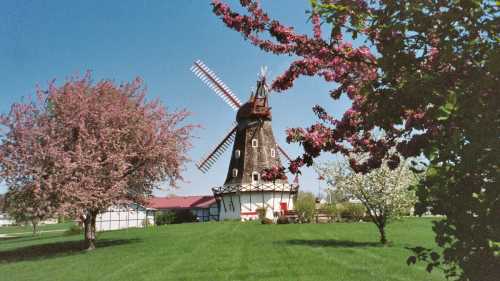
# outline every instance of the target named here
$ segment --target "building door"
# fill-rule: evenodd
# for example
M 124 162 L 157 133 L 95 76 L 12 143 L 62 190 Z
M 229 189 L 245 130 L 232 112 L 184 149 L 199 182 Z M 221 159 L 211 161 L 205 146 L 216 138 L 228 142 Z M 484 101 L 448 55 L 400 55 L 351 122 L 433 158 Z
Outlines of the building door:
M 280 204 L 280 208 L 281 212 L 283 215 L 287 215 L 288 210 L 287 205 L 287 203 L 285 202 L 281 202 Z

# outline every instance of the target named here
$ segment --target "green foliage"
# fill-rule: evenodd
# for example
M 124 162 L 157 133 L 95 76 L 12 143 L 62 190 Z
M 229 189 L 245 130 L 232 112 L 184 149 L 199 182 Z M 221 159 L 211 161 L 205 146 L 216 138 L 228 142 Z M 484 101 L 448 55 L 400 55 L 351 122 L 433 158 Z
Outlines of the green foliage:
M 331 204 L 325 203 L 327 204 L 322 204 L 320 208 L 322 211 L 327 213 L 330 217 L 330 222 L 335 221 L 339 219 L 339 212 L 338 212 L 336 204 Z
M 337 204 L 337 208 L 340 218 L 346 221 L 354 221 L 354 222 L 362 220 L 365 218 L 367 210 L 366 209 L 362 204 L 358 203 L 344 202 L 346 203 L 343 203 Z
M 186 223 L 195 222 L 197 221 L 197 217 L 188 209 L 178 209 L 174 210 L 170 210 L 158 212 L 155 217 L 155 224 L 158 225 L 173 224 Z
M 66 235 L 76 235 L 84 233 L 82 227 L 77 224 L 72 224 L 65 232 Z
M 310 192 L 299 192 L 299 193 L 294 204 L 294 207 L 297 213 L 299 221 L 302 223 L 309 223 L 313 221 L 315 213 L 316 207 L 316 202 L 314 194 Z
M 188 209 L 178 209 L 176 210 L 175 211 L 175 217 L 173 222 L 174 224 L 185 223 L 197 222 L 197 217 Z
M 161 225 L 170 224 L 174 223 L 174 222 L 176 218 L 176 213 L 173 211 L 167 210 L 169 211 L 161 211 L 156 213 L 155 218 L 155 224 L 159 226 Z
M 263 220 L 266 216 L 267 208 L 261 207 L 260 207 L 256 209 L 256 211 L 260 220 Z

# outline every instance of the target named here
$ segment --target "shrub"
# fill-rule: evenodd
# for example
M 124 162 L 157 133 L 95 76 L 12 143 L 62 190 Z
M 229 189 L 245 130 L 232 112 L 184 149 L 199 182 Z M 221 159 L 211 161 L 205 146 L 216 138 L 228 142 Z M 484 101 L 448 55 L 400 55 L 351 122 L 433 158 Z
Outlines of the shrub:
M 164 211 L 156 214 L 155 219 L 155 224 L 157 225 L 161 225 L 170 224 L 174 223 L 174 222 L 176 218 L 176 214 L 172 211 Z
M 321 210 L 327 214 L 330 218 L 330 222 L 333 221 L 338 220 L 336 219 L 340 216 L 339 215 L 337 208 L 335 204 L 322 204 L 321 206 Z
M 260 220 L 262 220 L 267 217 L 266 216 L 267 209 L 263 207 L 260 207 L 256 209 L 256 211 Z
M 340 217 L 345 220 L 350 221 L 359 221 L 363 219 L 365 217 L 366 213 L 366 208 L 362 205 L 363 204 L 346 202 L 347 203 L 338 204 L 337 207 Z
M 73 225 L 67 230 L 65 232 L 66 235 L 75 235 L 80 234 L 84 231 L 83 230 L 79 225 L 75 224 Z
M 197 217 L 188 209 L 178 209 L 176 210 L 175 211 L 175 217 L 173 223 L 177 224 L 182 223 L 186 223 L 195 222 L 197 221 Z
M 146 218 L 142 220 L 142 226 L 144 227 L 148 227 L 152 224 L 150 224 L 150 220 L 147 218 Z
M 301 223 L 308 223 L 312 221 L 313 221 L 316 207 L 316 203 L 315 196 L 310 192 L 299 192 L 299 193 L 295 202 L 295 209 L 297 213 L 298 218 Z
M 277 220 L 277 224 L 288 224 L 289 222 L 288 217 L 284 216 L 279 216 Z

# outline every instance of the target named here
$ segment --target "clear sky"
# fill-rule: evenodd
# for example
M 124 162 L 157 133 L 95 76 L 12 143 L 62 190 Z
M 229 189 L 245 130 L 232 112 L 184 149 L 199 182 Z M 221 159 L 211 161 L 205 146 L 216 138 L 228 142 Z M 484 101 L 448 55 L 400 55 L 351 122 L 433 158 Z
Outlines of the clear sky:
M 190 156 L 194 161 L 186 166 L 184 176 L 187 182 L 180 183 L 177 190 L 166 189 L 156 193 L 162 195 L 173 192 L 179 195 L 200 194 L 211 194 L 211 187 L 220 185 L 224 182 L 230 157 L 228 151 L 206 175 L 195 168 L 194 163 L 221 139 L 235 118 L 235 112 L 190 72 L 189 68 L 194 60 L 201 59 L 218 74 L 227 85 L 243 100 L 247 100 L 251 89 L 255 84 L 260 67 L 266 64 L 271 80 L 285 69 L 293 57 L 270 55 L 244 41 L 239 34 L 225 27 L 221 21 L 212 14 L 209 0 L 143 1 L 132 0 L 108 1 L 71 1 L 57 0 L 49 1 L 5 0 L 0 5 L 0 112 L 7 112 L 12 103 L 33 95 L 37 84 L 44 88 L 53 79 L 60 84 L 68 77 L 91 70 L 93 80 L 112 79 L 117 82 L 129 81 L 137 76 L 142 77 L 147 85 L 149 99 L 160 98 L 169 109 L 185 108 L 194 113 L 188 121 L 202 125 L 202 129 L 197 130 Z M 273 126 L 276 139 L 293 157 L 301 151 L 297 144 L 285 144 L 285 128 L 307 126 L 317 121 L 311 109 L 316 104 L 322 104 L 337 117 L 351 104 L 347 100 L 331 101 L 327 91 L 333 87 L 319 79 L 305 77 L 296 82 L 294 88 L 285 93 L 272 95 L 270 100 L 273 113 Z M 311 27 L 307 19 L 308 0 L 263 0 L 262 4 L 271 17 L 296 27 L 297 31 L 311 34 Z M 312 169 L 305 169 L 300 180 L 302 190 L 317 191 L 318 186 L 317 177 Z M 240 1 L 227 1 L 235 6 Z M 321 158 L 327 160 L 334 158 L 329 155 Z M 5 192 L 5 187 L 0 185 L 0 193 Z

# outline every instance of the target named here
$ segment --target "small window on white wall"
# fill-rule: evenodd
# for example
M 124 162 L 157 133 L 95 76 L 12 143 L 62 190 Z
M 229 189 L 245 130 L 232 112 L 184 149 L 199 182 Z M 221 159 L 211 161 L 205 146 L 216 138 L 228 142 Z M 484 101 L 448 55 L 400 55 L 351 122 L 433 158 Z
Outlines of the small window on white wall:
M 260 174 L 256 172 L 253 172 L 252 175 L 252 182 L 254 183 L 258 183 L 260 180 Z
M 241 155 L 241 152 L 238 148 L 236 151 L 235 149 L 235 153 L 234 157 L 237 159 L 239 159 Z
M 274 159 L 275 155 L 275 149 L 271 148 L 270 153 L 271 151 L 271 157 L 273 157 Z
M 252 147 L 258 147 L 258 140 L 256 139 L 252 139 Z
M 237 177 L 238 175 L 238 169 L 233 169 L 232 171 L 232 175 L 233 177 Z

